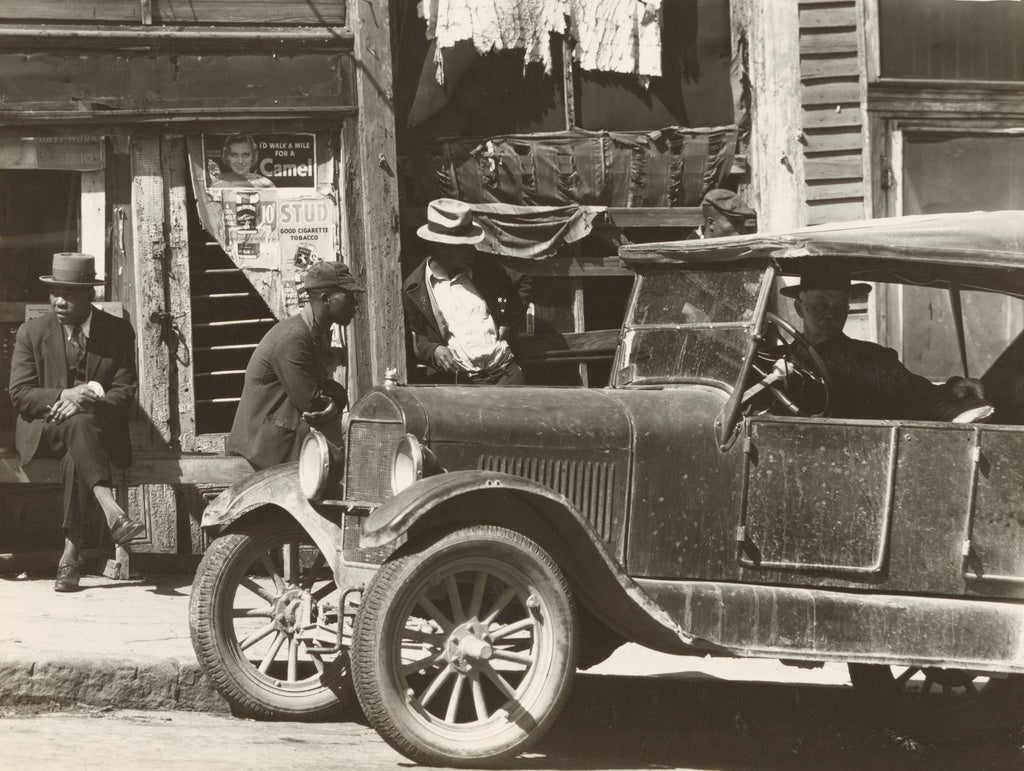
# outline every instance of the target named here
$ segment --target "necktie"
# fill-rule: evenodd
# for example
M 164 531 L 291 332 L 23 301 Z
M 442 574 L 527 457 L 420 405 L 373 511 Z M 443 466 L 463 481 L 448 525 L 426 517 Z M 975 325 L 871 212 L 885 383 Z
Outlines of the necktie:
M 73 328 L 70 336 L 66 342 L 66 355 L 69 370 L 74 380 L 78 380 L 78 371 L 85 353 L 86 341 L 80 325 L 73 326 Z

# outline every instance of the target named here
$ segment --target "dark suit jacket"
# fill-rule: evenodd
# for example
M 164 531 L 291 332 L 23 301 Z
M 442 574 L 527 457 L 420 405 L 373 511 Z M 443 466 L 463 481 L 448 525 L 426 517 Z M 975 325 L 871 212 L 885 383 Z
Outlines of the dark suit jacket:
M 12 358 L 9 391 L 11 400 L 18 414 L 15 441 L 22 465 L 28 463 L 38 451 L 45 418 L 63 389 L 69 387 L 64 332 L 54 313 L 50 313 L 26 322 L 18 329 Z M 129 322 L 93 307 L 85 360 L 87 381 L 98 381 L 106 391 L 94 411 L 103 429 L 110 458 L 119 467 L 126 467 L 131 462 L 131 446 L 128 428 L 128 413 L 138 387 L 134 330 Z
M 247 366 L 242 394 L 227 444 L 228 450 L 244 457 L 256 468 L 260 469 L 297 459 L 309 426 L 302 420 L 301 413 L 309 410 L 316 396 L 323 392 L 344 407 L 346 400 L 344 388 L 327 377 L 328 363 L 314 341 L 313 332 L 299 313 L 279 322 L 261 339 Z
M 514 334 L 522 331 L 525 326 L 526 309 L 532 298 L 532 283 L 529 276 L 507 268 L 492 258 L 478 256 L 472 263 L 472 282 L 485 302 L 492 317 L 501 325 L 510 325 Z M 432 366 L 434 349 L 447 343 L 447 336 L 439 326 L 426 288 L 426 259 L 413 270 L 403 284 L 403 303 L 408 326 L 412 334 L 412 349 L 418 362 Z M 503 315 L 500 309 L 499 300 L 502 296 L 506 302 Z M 510 343 L 514 346 L 514 336 Z

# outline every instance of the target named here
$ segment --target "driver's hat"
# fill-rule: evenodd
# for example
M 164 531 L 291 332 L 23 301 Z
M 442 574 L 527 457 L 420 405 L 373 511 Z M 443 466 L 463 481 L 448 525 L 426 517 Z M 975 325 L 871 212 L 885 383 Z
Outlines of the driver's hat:
M 779 291 L 782 295 L 793 298 L 798 298 L 803 291 L 812 290 L 831 290 L 848 291 L 853 298 L 864 299 L 872 288 L 870 284 L 860 282 L 852 283 L 848 272 L 844 267 L 828 263 L 817 263 L 806 268 L 801 272 L 799 284 L 782 287 Z

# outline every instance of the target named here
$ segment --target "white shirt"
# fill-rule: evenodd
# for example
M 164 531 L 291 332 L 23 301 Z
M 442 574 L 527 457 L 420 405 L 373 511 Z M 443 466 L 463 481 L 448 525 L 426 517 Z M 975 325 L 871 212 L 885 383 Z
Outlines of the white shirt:
M 426 273 L 427 290 L 440 328 L 447 338 L 447 345 L 452 351 L 457 362 L 470 374 L 487 371 L 503 365 L 512 357 L 507 341 L 499 340 L 497 326 L 483 299 L 473 284 L 471 274 L 468 270 L 451 277 L 439 263 L 431 258 L 427 260 Z

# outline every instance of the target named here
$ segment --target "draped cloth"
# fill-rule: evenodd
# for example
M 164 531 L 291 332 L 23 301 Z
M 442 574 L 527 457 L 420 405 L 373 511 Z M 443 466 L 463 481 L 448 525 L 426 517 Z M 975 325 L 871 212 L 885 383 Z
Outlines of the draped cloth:
M 577 41 L 576 52 L 583 69 L 639 75 L 643 78 L 661 75 L 661 31 L 662 0 L 419 0 L 418 13 L 427 22 L 426 37 L 437 42 L 434 48 L 437 83 L 445 83 L 443 51 L 463 40 L 472 40 L 477 52 L 482 54 L 494 50 L 524 49 L 525 63 L 540 62 L 549 74 L 552 67 L 550 34 L 568 34 Z
M 607 207 L 570 205 L 562 206 L 525 206 L 497 203 L 487 204 L 471 204 L 474 220 L 484 228 L 485 238 L 475 247 L 480 251 L 516 258 L 537 259 L 551 256 L 561 244 L 574 242 L 583 238 L 591 232 L 594 219 L 605 211 Z

